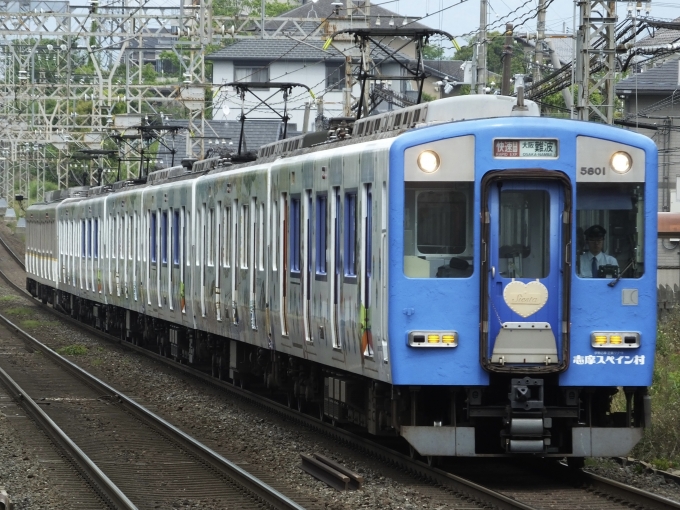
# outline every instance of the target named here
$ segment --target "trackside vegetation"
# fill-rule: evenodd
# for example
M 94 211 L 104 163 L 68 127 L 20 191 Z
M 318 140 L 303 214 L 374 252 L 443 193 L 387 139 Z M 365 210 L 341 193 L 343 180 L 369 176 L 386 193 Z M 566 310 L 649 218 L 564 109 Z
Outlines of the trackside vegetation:
M 649 462 L 660 469 L 679 468 L 680 462 L 680 309 L 676 308 L 668 315 L 660 319 L 657 331 L 657 348 L 653 381 L 650 393 L 652 400 L 652 427 L 647 429 L 643 439 L 630 454 L 634 457 Z

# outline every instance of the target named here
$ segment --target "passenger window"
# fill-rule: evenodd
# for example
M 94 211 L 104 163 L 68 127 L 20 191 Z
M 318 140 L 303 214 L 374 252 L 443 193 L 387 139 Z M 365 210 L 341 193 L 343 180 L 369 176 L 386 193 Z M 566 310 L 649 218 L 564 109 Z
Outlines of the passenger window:
M 327 275 L 327 194 L 322 195 L 317 195 L 316 212 L 316 230 L 315 234 L 316 238 L 316 274 L 321 275 Z
M 300 198 L 299 195 L 295 197 L 291 197 L 290 218 L 290 267 L 291 273 L 296 273 L 299 278 L 300 266 L 300 244 L 301 240 L 300 235 L 300 222 L 301 218 L 300 203 Z
M 150 238 L 150 260 L 152 263 L 156 263 L 156 247 L 157 227 L 156 220 L 157 222 L 156 211 L 151 213 Z
M 174 210 L 173 213 L 173 245 L 172 249 L 173 263 L 175 265 L 180 265 L 180 215 L 179 210 Z
M 407 182 L 405 189 L 404 218 L 404 275 L 413 278 L 465 278 L 471 276 L 473 271 L 473 257 L 472 234 L 473 229 L 472 212 L 473 183 L 467 183 L 417 183 Z
M 345 194 L 344 234 L 344 263 L 345 277 L 356 277 L 356 235 L 357 225 L 356 220 L 357 194 L 355 192 Z

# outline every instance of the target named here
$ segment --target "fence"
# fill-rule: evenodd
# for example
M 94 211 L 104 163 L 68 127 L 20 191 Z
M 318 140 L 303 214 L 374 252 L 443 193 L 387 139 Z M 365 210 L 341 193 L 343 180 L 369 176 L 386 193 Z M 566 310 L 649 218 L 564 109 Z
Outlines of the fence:
M 661 320 L 680 304 L 680 287 L 675 283 L 672 289 L 669 285 L 658 285 L 657 296 L 658 318 Z

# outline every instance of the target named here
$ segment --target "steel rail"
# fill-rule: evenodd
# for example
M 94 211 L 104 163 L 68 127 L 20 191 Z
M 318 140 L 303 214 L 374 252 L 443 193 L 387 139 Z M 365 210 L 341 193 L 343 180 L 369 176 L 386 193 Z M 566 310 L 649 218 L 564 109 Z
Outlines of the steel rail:
M 117 509 L 136 510 L 137 508 L 126 496 L 73 441 L 56 424 L 33 400 L 4 370 L 0 367 L 0 380 L 8 390 L 10 394 L 48 436 L 66 455 L 102 498 Z M 9 323 L 10 327 L 14 326 Z
M 659 510 L 680 509 L 680 503 L 652 493 L 601 476 L 596 474 L 585 471 L 581 471 L 578 475 L 586 480 L 586 481 L 594 490 L 606 493 L 634 504 L 640 505 L 644 508 L 652 510 Z M 570 469 L 566 467 L 562 469 Z
M 167 358 L 145 348 L 128 343 L 121 343 L 120 339 L 81 322 L 44 304 L 43 309 L 62 319 L 107 341 L 117 343 L 199 379 L 207 383 L 229 391 L 254 404 L 268 409 L 294 421 L 299 421 L 312 428 L 322 430 L 339 441 L 357 446 L 364 451 L 382 458 L 386 461 L 402 466 L 415 474 L 452 489 L 476 501 L 492 502 L 495 508 L 531 510 L 535 508 L 463 478 L 433 467 L 383 446 L 309 416 L 302 414 L 283 405 L 213 377 L 189 366 L 175 363 Z M 564 466 L 573 475 L 577 475 L 588 482 L 593 488 L 631 502 L 653 509 L 680 509 L 680 503 L 585 471 L 576 472 Z M 38 304 L 27 291 L 15 285 L 0 270 L 0 276 L 14 288 Z
M 267 484 L 263 482 L 240 467 L 185 433 L 159 416 L 140 405 L 103 381 L 95 377 L 68 360 L 64 358 L 1 315 L 0 319 L 4 322 L 19 335 L 50 358 L 97 391 L 114 397 L 120 405 L 176 443 L 182 448 L 239 486 L 244 488 L 265 504 L 277 510 L 304 510 L 304 508 Z M 32 401 L 28 395 L 21 392 L 22 401 L 30 401 L 41 414 L 40 419 L 52 421 Z M 137 508 L 134 506 L 121 506 L 121 508 Z M 61 432 L 65 439 L 70 440 Z M 3 379 L 8 376 L 3 373 Z

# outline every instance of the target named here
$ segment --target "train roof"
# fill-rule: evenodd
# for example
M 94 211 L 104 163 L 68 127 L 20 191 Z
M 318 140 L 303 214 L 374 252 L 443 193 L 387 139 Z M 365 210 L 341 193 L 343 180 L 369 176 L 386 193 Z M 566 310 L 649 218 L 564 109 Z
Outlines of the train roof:
M 151 172 L 147 178 L 120 181 L 113 184 L 93 187 L 83 186 L 45 193 L 45 204 L 72 198 L 83 198 L 101 195 L 140 185 L 156 185 L 172 181 L 194 178 L 206 174 L 251 166 L 258 163 L 270 163 L 280 158 L 299 154 L 304 149 L 324 150 L 328 148 L 379 139 L 394 138 L 406 130 L 425 127 L 437 124 L 478 119 L 519 116 L 540 117 L 540 107 L 534 102 L 526 99 L 520 108 L 515 97 L 496 95 L 468 95 L 441 99 L 359 119 L 344 117 L 331 120 L 331 129 L 309 133 L 265 145 L 260 148 L 256 157 L 246 158 L 236 156 L 182 161 L 182 165 Z

